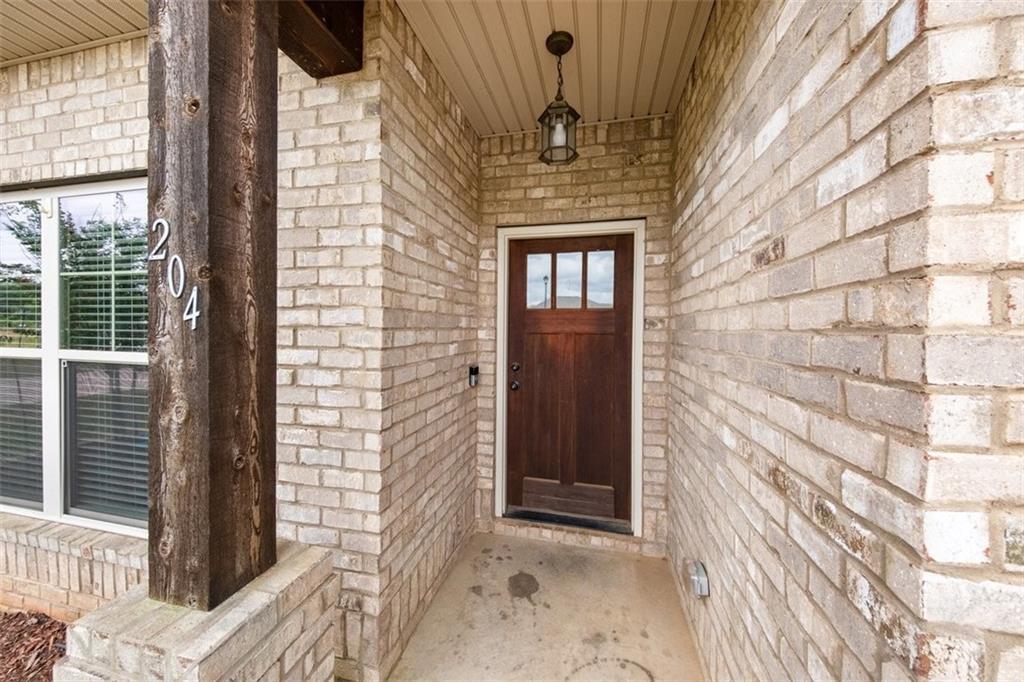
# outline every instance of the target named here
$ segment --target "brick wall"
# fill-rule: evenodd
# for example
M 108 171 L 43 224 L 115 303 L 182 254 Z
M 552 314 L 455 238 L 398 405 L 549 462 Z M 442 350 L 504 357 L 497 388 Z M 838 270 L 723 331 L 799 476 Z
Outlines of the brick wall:
M 1019 138 L 1024 130 L 1020 42 L 1021 18 L 1007 18 L 1020 4 L 904 0 L 867 3 L 717 3 L 677 116 L 671 288 L 669 554 L 711 678 L 907 679 L 1008 679 L 1020 673 L 1024 640 L 1020 554 L 1024 483 L 1019 396 L 1024 377 L 1019 313 L 1022 230 Z M 683 587 L 692 559 L 703 560 L 711 577 L 712 599 L 697 603 Z
M 333 549 L 333 565 L 341 575 L 338 651 L 340 673 L 357 678 L 360 663 L 376 667 L 380 604 L 383 495 L 381 478 L 383 406 L 383 226 L 381 142 L 380 24 L 375 3 L 368 3 L 365 20 L 365 65 L 359 72 L 317 82 L 284 57 L 279 58 L 278 325 L 278 536 Z
M 382 500 L 380 564 L 379 673 L 383 677 L 392 667 L 452 561 L 474 528 L 475 462 L 477 434 L 477 395 L 468 385 L 468 367 L 476 362 L 477 312 L 478 137 L 394 1 L 381 2 L 381 76 L 384 337 L 383 364 Z
M 333 573 L 329 551 L 285 541 L 279 544 L 276 564 L 211 611 L 198 611 L 148 599 L 142 586 L 97 609 L 68 628 L 67 655 L 58 661 L 52 673 L 57 682 L 113 680 L 293 680 L 297 682 L 328 682 L 334 679 L 334 657 L 338 626 L 335 616 L 339 578 Z
M 481 140 L 480 182 L 479 343 L 480 364 L 478 473 L 479 483 L 477 514 L 488 528 L 493 521 L 494 499 L 495 386 L 497 285 L 496 238 L 498 226 L 646 218 L 646 259 L 644 264 L 643 427 L 643 508 L 642 547 L 635 547 L 623 539 L 608 537 L 606 545 L 643 550 L 656 554 L 663 552 L 667 528 L 666 503 L 666 366 L 668 295 L 668 260 L 670 215 L 672 118 L 660 118 L 581 126 L 578 131 L 579 160 L 568 166 L 548 166 L 538 161 L 537 134 L 533 132 L 488 137 Z M 591 543 L 592 535 L 580 536 L 570 533 L 561 535 L 564 540 Z
M 131 169 L 145 168 L 148 127 L 147 110 L 148 92 L 145 80 L 147 53 L 145 39 L 139 38 L 39 61 L 26 63 L 0 70 L 0 184 L 66 178 Z
M 42 612 L 64 621 L 69 622 L 122 594 L 144 581 L 148 564 L 146 541 L 12 514 L 0 513 L 0 607 Z

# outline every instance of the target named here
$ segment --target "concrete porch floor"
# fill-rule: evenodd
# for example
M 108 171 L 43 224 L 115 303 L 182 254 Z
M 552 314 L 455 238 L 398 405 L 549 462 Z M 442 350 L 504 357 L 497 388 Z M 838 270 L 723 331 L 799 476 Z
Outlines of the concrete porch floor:
M 678 602 L 679 598 L 665 560 L 482 533 L 472 538 L 430 605 L 389 680 L 556 680 L 570 682 L 587 680 L 645 682 L 702 680 L 702 675 L 693 640 Z

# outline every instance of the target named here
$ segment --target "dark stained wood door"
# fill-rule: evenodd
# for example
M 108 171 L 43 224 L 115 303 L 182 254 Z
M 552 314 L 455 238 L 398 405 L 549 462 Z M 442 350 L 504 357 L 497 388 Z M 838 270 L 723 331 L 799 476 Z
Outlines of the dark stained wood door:
M 507 500 L 510 507 L 532 510 L 625 520 L 630 519 L 631 367 L 633 273 L 633 235 L 604 236 L 522 240 L 510 242 L 507 379 Z

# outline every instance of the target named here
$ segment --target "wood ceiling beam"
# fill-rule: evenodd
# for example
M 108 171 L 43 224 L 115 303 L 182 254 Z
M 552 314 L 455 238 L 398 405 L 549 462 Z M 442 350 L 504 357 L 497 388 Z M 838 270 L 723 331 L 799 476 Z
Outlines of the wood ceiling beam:
M 279 15 L 278 32 L 280 49 L 310 76 L 319 79 L 357 71 L 362 68 L 363 54 L 363 0 L 279 0 Z

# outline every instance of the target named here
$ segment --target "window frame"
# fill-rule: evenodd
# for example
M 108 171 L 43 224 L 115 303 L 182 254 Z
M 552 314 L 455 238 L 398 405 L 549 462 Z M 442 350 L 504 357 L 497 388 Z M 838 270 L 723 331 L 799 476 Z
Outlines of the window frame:
M 39 360 L 41 370 L 43 429 L 42 438 L 43 506 L 42 511 L 0 502 L 0 512 L 9 513 L 143 538 L 148 536 L 146 527 L 123 521 L 71 512 L 69 502 L 70 487 L 67 480 L 69 473 L 66 460 L 67 416 L 64 411 L 66 403 L 65 366 L 67 362 L 86 362 L 112 364 L 148 365 L 148 351 L 71 350 L 61 348 L 60 251 L 59 199 L 68 197 L 146 189 L 147 177 L 92 182 L 75 182 L 43 188 L 0 192 L 0 203 L 38 200 L 42 214 L 42 266 L 40 346 L 36 348 L 0 347 L 0 356 Z M 58 415 L 56 423 L 46 415 Z

